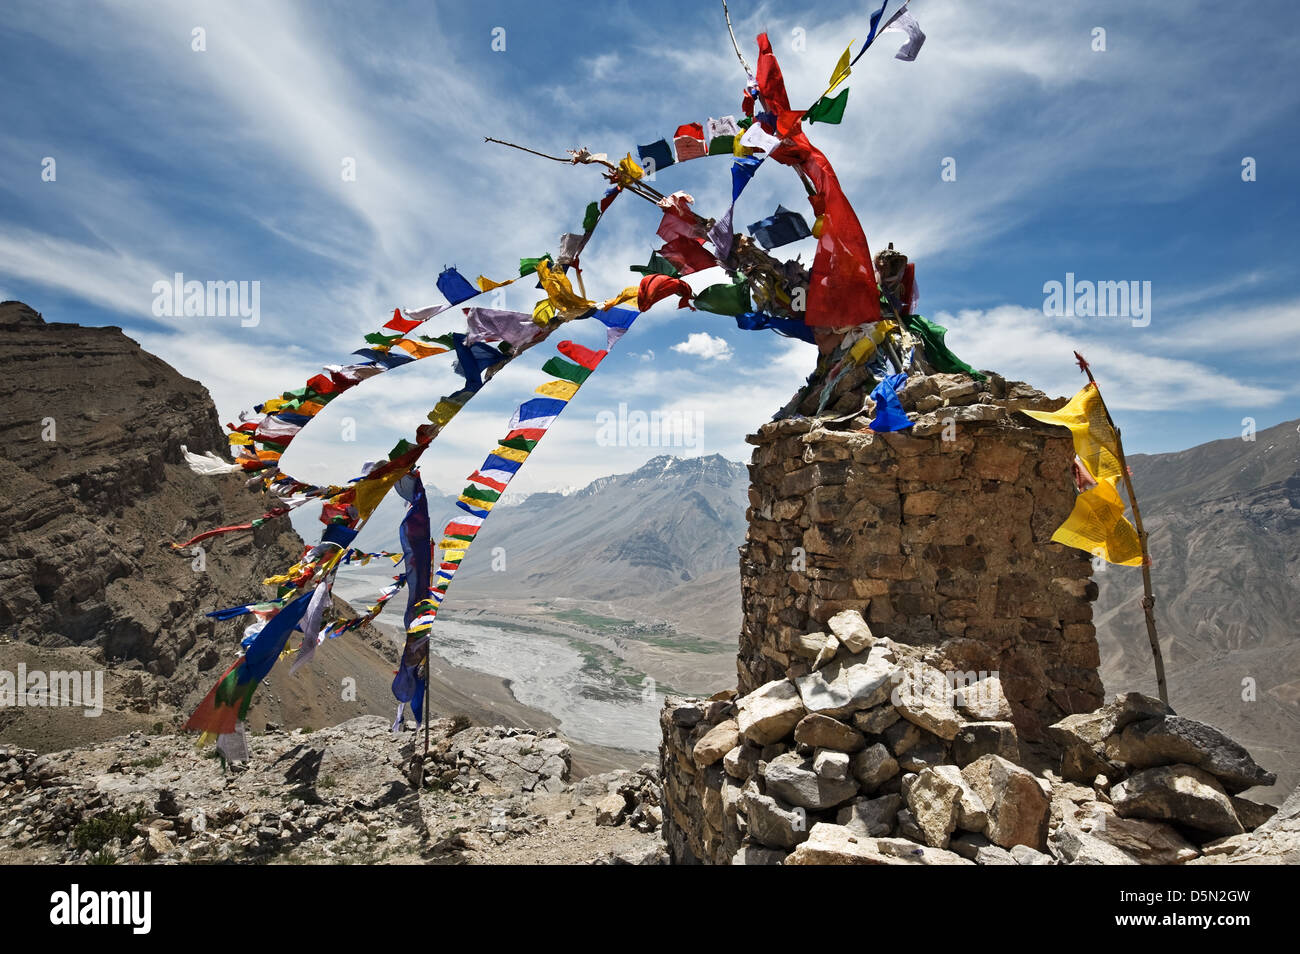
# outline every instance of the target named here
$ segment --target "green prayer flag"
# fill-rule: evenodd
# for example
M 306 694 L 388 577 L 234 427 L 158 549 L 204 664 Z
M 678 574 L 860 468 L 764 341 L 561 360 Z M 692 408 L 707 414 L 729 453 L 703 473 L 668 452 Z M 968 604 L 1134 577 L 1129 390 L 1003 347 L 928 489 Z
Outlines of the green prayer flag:
M 846 106 L 849 89 L 846 87 L 841 93 L 832 98 L 822 97 L 809 109 L 804 118 L 809 123 L 821 122 L 831 124 L 838 124 L 842 122 Z
M 964 373 L 978 380 L 985 380 L 986 376 L 957 357 L 947 346 L 944 340 L 947 329 L 918 315 L 902 315 L 901 319 L 908 331 L 921 339 L 926 358 L 936 371 L 943 373 Z
M 731 316 L 741 315 L 752 310 L 749 288 L 745 283 L 720 283 L 705 288 L 695 296 L 694 303 L 699 309 L 716 314 Z
M 364 340 L 371 344 L 382 346 L 388 346 L 404 337 L 402 333 L 388 335 L 378 332 L 365 334 Z
M 712 138 L 709 144 L 708 151 L 708 155 L 734 155 L 734 135 L 720 135 Z
M 587 206 L 583 222 L 583 228 L 584 232 L 591 232 L 595 227 L 600 217 L 598 202 L 594 201 Z
M 389 460 L 395 459 L 411 450 L 414 446 L 405 439 L 401 439 L 389 453 Z
M 661 274 L 678 277 L 680 272 L 673 264 L 657 252 L 652 252 L 649 262 L 646 266 L 629 266 L 630 270 L 644 275 Z
M 551 375 L 581 385 L 590 375 L 592 371 L 556 356 L 552 356 L 542 367 L 543 372 Z
M 549 262 L 553 261 L 549 253 L 542 256 L 533 258 L 521 258 L 519 262 L 519 273 L 520 277 L 530 274 L 535 272 L 539 262 L 544 260 Z
M 506 440 L 499 440 L 498 445 L 526 452 L 530 452 L 534 449 L 538 442 L 521 438 L 515 438 Z
M 474 500 L 489 502 L 494 502 L 500 498 L 500 492 L 484 489 L 472 484 L 465 487 L 462 492 L 461 496 Z

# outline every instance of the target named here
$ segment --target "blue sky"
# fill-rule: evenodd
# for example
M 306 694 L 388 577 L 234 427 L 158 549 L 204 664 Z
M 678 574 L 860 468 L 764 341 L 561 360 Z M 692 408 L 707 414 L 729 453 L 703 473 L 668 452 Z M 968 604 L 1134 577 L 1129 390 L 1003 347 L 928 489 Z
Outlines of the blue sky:
M 551 251 L 605 184 L 593 170 L 561 166 L 481 142 L 489 134 L 555 153 L 579 145 L 617 155 L 706 117 L 738 114 L 743 76 L 714 3 L 593 3 L 571 12 L 534 3 L 121 3 L 12 3 L 0 25 L 0 297 L 25 300 L 51 320 L 119 327 L 210 389 L 225 420 L 349 355 L 394 309 L 440 302 L 433 280 L 444 265 L 507 278 L 520 257 Z M 1261 2 L 1233 13 L 1217 2 L 1167 4 L 913 1 L 928 40 L 915 64 L 891 58 L 900 40 L 887 35 L 855 67 L 844 125 L 810 127 L 853 199 L 873 249 L 892 241 L 917 261 L 922 313 L 950 326 L 949 343 L 965 359 L 1062 395 L 1081 386 L 1070 351 L 1088 355 L 1133 452 L 1168 451 L 1239 433 L 1246 416 L 1262 428 L 1296 416 L 1300 301 L 1292 267 L 1297 255 L 1297 15 L 1291 3 Z M 743 438 L 784 403 L 814 363 L 809 348 L 665 303 L 643 317 L 541 446 L 512 490 L 578 485 L 665 452 L 749 458 Z M 332 405 L 285 457 L 285 468 L 307 480 L 344 479 L 412 431 L 453 379 L 436 358 L 373 380 Z M 870 2 L 734 2 L 731 13 L 748 59 L 759 30 L 769 31 L 796 104 L 812 103 L 846 44 L 864 39 Z M 445 433 L 424 463 L 427 480 L 451 490 L 503 432 L 510 411 L 540 380 L 546 345 L 503 372 Z M 593 298 L 619 291 L 655 245 L 656 210 L 628 195 L 610 209 L 583 261 Z M 261 282 L 261 324 L 251 329 L 230 318 L 154 318 L 152 284 L 179 271 L 188 279 Z M 1152 282 L 1151 323 L 1043 316 L 1044 284 L 1070 273 L 1083 280 Z M 598 414 L 619 406 L 697 414 L 704 438 L 697 448 L 602 447 L 596 440 Z M 720 215 L 730 188 L 726 159 L 702 159 L 661 171 L 657 187 L 690 192 L 704 215 Z M 738 227 L 770 214 L 778 202 L 806 212 L 801 186 L 788 168 L 763 167 L 736 209 Z M 523 282 L 507 290 L 506 307 L 529 309 L 537 293 Z M 679 349 L 694 332 L 715 337 L 713 358 Z M 598 345 L 603 329 L 579 322 L 571 337 Z M 357 418 L 356 442 L 338 440 L 345 416 Z M 1242 158 L 1256 160 L 1257 181 L 1242 181 Z M 56 159 L 56 181 L 41 181 L 43 158 Z M 356 159 L 356 181 L 342 181 L 342 158 Z M 944 157 L 956 160 L 956 181 L 940 180 Z M 696 288 L 724 279 L 715 271 L 691 277 Z M 205 30 L 206 51 L 191 49 L 193 29 Z M 495 27 L 505 28 L 505 51 L 491 49 Z M 1106 51 L 1093 51 L 1096 27 L 1105 29 Z M 811 259 L 808 242 L 782 250 Z

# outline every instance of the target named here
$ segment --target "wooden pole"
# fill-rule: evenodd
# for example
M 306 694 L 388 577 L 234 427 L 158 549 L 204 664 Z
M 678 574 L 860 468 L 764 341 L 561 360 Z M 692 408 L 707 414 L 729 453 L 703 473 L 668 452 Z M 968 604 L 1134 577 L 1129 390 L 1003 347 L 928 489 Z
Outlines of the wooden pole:
M 1096 390 L 1107 421 L 1115 434 L 1117 455 L 1134 518 L 1134 524 L 1139 540 L 1142 556 L 1142 570 L 1144 593 L 1142 604 L 1150 646 L 1152 651 L 1157 682 L 1159 698 L 1167 705 L 1169 700 L 1162 654 L 1158 639 L 1154 615 L 1155 600 L 1152 589 L 1148 544 L 1131 476 L 1123 448 L 1120 430 L 1113 420 L 1088 363 L 1079 353 L 1075 351 L 1080 367 Z

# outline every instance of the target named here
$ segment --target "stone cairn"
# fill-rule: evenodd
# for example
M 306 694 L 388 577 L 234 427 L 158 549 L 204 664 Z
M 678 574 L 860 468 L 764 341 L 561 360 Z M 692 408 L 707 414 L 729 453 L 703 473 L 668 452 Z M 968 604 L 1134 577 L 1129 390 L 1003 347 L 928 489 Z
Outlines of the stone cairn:
M 1091 603 L 1097 592 L 1088 554 L 1051 542 L 1051 535 L 1070 513 L 1076 496 L 1072 480 L 1073 445 L 1066 429 L 1043 425 L 1016 411 L 1062 406 L 1033 388 L 992 375 L 983 383 L 958 374 L 912 374 L 899 398 L 916 423 L 910 431 L 879 434 L 868 430 L 869 410 L 846 422 L 818 423 L 801 417 L 768 423 L 748 439 L 753 445 L 748 536 L 741 553 L 743 623 L 738 660 L 739 689 L 744 693 L 779 676 L 805 674 L 824 647 L 825 621 L 842 609 L 861 609 L 876 633 L 908 644 L 933 646 L 936 665 L 948 671 L 998 671 L 1023 741 L 1048 744 L 1046 727 L 1067 714 L 1094 709 L 1103 699 Z M 863 405 L 854 380 L 840 380 L 845 396 L 831 401 L 835 411 Z
M 703 700 L 670 698 L 662 712 L 663 834 L 675 863 L 1053 864 L 1209 862 L 1238 850 L 1234 839 L 1264 823 L 1274 810 L 1239 797 L 1246 788 L 1275 782 L 1241 747 L 1212 727 L 1179 717 L 1159 701 L 1132 692 L 1104 703 L 1091 603 L 1096 596 L 1088 555 L 1050 541 L 1074 505 L 1070 435 L 1016 413 L 1019 409 L 1056 409 L 1064 403 L 1019 382 L 930 373 L 920 358 L 899 399 L 915 423 L 906 433 L 873 433 L 870 372 L 857 367 L 830 384 L 814 375 L 778 418 L 752 435 L 749 531 L 741 553 L 742 611 L 737 687 Z
M 1185 719 L 1156 699 L 1130 692 L 1093 712 L 1069 715 L 1049 728 L 1063 757 L 1050 768 L 1023 756 L 1011 708 L 996 673 L 961 684 L 924 660 L 925 650 L 874 635 L 858 611 L 846 610 L 830 618 L 830 634 L 814 634 L 824 647 L 805 675 L 777 678 L 740 697 L 728 690 L 707 700 L 669 699 L 661 714 L 664 834 L 675 863 L 750 864 L 1171 864 L 1232 851 L 1231 837 L 1263 825 L 1276 809 L 1237 796 L 1248 787 L 1276 782 L 1242 747 L 1208 725 Z

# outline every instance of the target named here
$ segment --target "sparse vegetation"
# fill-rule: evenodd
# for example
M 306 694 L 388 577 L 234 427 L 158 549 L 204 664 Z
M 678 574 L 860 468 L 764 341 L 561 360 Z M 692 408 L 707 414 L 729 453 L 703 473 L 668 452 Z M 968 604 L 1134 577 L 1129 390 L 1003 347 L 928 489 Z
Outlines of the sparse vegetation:
M 125 812 L 111 810 L 92 818 L 83 819 L 75 828 L 73 834 L 73 845 L 80 851 L 102 852 L 106 845 L 115 839 L 123 843 L 129 842 L 136 835 L 135 826 L 144 819 L 146 814 L 142 805 Z

